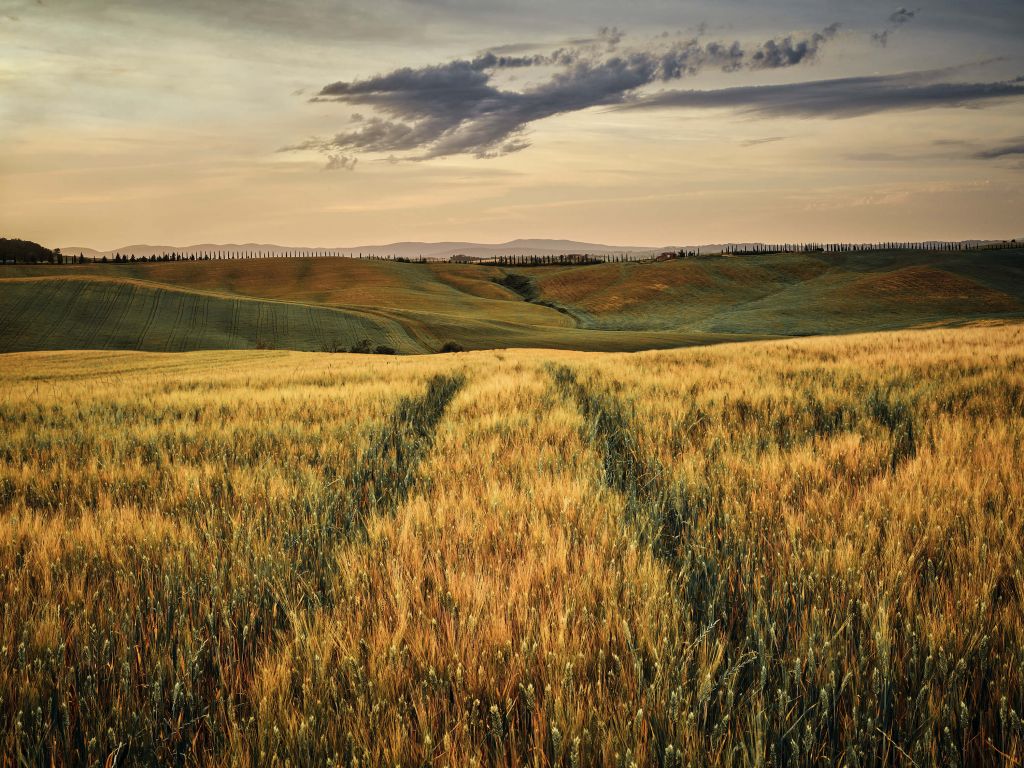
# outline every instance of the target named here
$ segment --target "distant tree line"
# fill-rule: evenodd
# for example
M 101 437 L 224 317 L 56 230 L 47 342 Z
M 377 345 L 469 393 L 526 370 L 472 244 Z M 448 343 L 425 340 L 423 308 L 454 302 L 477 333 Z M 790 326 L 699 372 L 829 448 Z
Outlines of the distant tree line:
M 887 250 L 947 251 L 993 250 L 1021 247 L 1016 240 L 1000 241 L 923 241 L 919 242 L 750 244 L 725 246 L 716 254 L 692 248 L 663 252 L 659 254 L 628 252 L 590 254 L 507 254 L 481 258 L 457 254 L 448 259 L 452 263 L 519 267 L 542 266 L 580 266 L 593 264 L 667 260 L 705 255 L 724 255 L 739 256 L 786 253 L 842 253 Z M 0 264 L 110 264 L 284 258 L 350 258 L 407 263 L 428 263 L 437 261 L 423 256 L 413 257 L 332 249 L 286 249 L 273 251 L 261 249 L 202 249 L 143 255 L 116 252 L 112 255 L 88 256 L 82 254 L 62 254 L 61 249 L 49 249 L 32 241 L 0 238 Z
M 136 258 L 135 254 L 125 255 L 116 253 L 109 258 L 105 255 L 98 259 L 92 259 L 91 263 L 125 263 L 146 262 L 150 263 L 154 262 L 185 261 L 209 261 L 212 257 L 208 254 L 188 254 L 178 253 L 144 256 Z M 85 263 L 85 257 L 81 255 L 78 258 L 82 260 L 77 263 Z
M 485 265 L 508 266 L 576 266 L 603 263 L 611 263 L 640 260 L 638 258 L 627 253 L 613 254 L 574 254 L 514 255 L 502 255 L 476 261 L 475 263 Z
M 1005 241 L 935 241 L 860 243 L 800 243 L 778 244 L 759 244 L 748 246 L 727 246 L 722 252 L 729 255 L 753 255 L 777 253 L 837 253 L 893 250 L 948 251 L 988 250 L 1014 248 L 1019 247 L 1016 239 Z

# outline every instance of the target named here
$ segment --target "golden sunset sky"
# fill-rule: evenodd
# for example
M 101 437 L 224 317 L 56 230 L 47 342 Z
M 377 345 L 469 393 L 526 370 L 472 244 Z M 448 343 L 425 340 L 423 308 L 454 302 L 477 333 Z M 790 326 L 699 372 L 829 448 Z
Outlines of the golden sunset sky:
M 691 244 L 748 241 L 935 239 L 1024 236 L 1024 8 L 1020 0 L 922 0 L 917 4 L 791 0 L 563 0 L 426 0 L 158 2 L 154 0 L 0 0 L 0 234 L 62 247 L 247 242 L 326 247 L 411 240 L 503 241 L 523 237 L 567 238 L 623 245 Z

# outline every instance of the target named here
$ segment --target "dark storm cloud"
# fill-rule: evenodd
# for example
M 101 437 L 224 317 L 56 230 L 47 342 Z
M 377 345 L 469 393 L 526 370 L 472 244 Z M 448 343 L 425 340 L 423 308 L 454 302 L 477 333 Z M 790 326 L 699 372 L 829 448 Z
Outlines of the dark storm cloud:
M 985 102 L 1024 97 L 1024 78 L 1007 81 L 982 83 L 936 82 L 945 72 L 933 71 L 880 76 L 856 77 L 775 85 L 738 87 L 715 90 L 673 90 L 638 99 L 623 107 L 629 109 L 662 108 L 730 108 L 745 113 L 773 117 L 797 116 L 803 117 L 849 118 L 880 112 L 945 107 L 979 106 Z
M 1013 142 L 978 152 L 973 156 L 979 159 L 996 159 L 1019 156 L 1024 156 L 1024 137 Z
M 377 153 L 414 152 L 413 159 L 426 159 L 461 154 L 489 157 L 520 151 L 530 145 L 523 135 L 528 124 L 550 117 L 594 107 L 624 104 L 642 87 L 658 82 L 668 82 L 712 68 L 728 72 L 744 68 L 761 70 L 790 67 L 814 61 L 823 45 L 837 35 L 837 23 L 805 38 L 785 37 L 769 40 L 750 49 L 739 42 L 704 42 L 694 39 L 618 53 L 613 50 L 623 37 L 615 28 L 603 30 L 597 39 L 606 49 L 597 51 L 593 47 L 563 48 L 547 53 L 509 55 L 486 52 L 474 58 L 417 68 L 407 67 L 364 80 L 335 82 L 324 87 L 314 100 L 370 107 L 378 114 L 355 129 L 327 139 L 314 139 L 289 149 L 318 149 L 326 153 L 361 151 Z M 493 81 L 502 70 L 539 66 L 547 79 L 522 90 L 505 90 Z

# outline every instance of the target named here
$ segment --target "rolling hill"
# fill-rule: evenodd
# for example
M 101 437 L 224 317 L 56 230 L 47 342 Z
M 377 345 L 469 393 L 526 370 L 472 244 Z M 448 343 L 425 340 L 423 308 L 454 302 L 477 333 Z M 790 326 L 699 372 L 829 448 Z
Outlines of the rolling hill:
M 66 246 L 61 249 L 65 254 L 95 259 L 120 255 L 146 258 L 174 253 L 189 256 L 201 257 L 205 254 L 248 254 L 260 257 L 377 257 L 447 261 L 456 255 L 485 259 L 501 256 L 554 256 L 572 253 L 599 255 L 627 255 L 632 259 L 651 258 L 663 252 L 683 250 L 707 255 L 763 249 L 764 244 L 757 242 L 650 246 L 646 245 L 614 245 L 563 239 L 539 238 L 522 238 L 500 243 L 482 243 L 463 241 L 422 242 L 413 241 L 328 247 L 324 246 L 285 246 L 267 243 L 204 243 L 188 245 L 150 244 L 131 244 L 103 251 L 83 246 Z M 1003 241 L 964 240 L 961 245 L 970 248 Z
M 86 276 L 61 277 L 5 281 L 0 288 L 0 325 L 4 330 L 0 348 L 4 351 L 71 349 L 127 349 L 151 351 L 189 351 L 201 349 L 267 349 L 325 350 L 353 346 L 365 339 L 375 346 L 388 346 L 405 353 L 426 351 L 398 323 L 383 318 L 301 303 L 267 301 L 162 287 L 127 279 L 109 279 Z
M 583 267 L 506 268 L 442 263 L 419 264 L 339 258 L 275 258 L 259 260 L 77 265 L 6 265 L 0 273 L 0 352 L 76 348 L 161 350 L 276 348 L 317 351 L 352 348 L 363 341 L 405 353 L 432 353 L 451 341 L 469 349 L 523 347 L 627 351 L 760 338 L 843 333 L 1024 317 L 1024 250 L 938 252 L 889 251 L 693 258 L 661 262 L 602 264 Z
M 533 238 L 514 240 L 502 243 L 480 243 L 461 241 L 426 242 L 412 241 L 339 247 L 296 247 L 262 243 L 221 244 L 207 243 L 184 246 L 166 245 L 132 244 L 104 251 L 86 247 L 74 246 L 62 248 L 64 252 L 89 258 L 111 257 L 116 254 L 133 255 L 141 259 L 171 253 L 199 256 L 220 251 L 231 252 L 252 252 L 273 257 L 287 256 L 292 257 L 331 255 L 336 257 L 383 256 L 411 259 L 447 260 L 458 254 L 480 258 L 525 254 L 542 255 L 556 255 L 570 253 L 651 255 L 666 249 L 649 246 L 611 245 L 561 239 L 547 239 Z M 708 246 L 720 250 L 721 246 Z

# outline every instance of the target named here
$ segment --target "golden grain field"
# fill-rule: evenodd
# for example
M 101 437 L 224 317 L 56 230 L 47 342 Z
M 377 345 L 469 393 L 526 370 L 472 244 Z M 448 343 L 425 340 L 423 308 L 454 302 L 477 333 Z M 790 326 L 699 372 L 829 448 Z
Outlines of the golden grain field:
M 0 765 L 364 766 L 1019 765 L 1024 761 L 1024 326 L 990 325 L 634 354 L 504 351 L 399 358 L 283 352 L 35 353 L 0 356 Z

